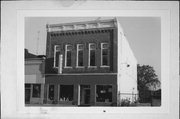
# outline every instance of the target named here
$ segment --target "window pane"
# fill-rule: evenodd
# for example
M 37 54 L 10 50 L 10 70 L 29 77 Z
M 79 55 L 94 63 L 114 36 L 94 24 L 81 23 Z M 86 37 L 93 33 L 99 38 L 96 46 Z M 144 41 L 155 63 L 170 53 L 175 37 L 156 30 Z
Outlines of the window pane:
M 108 49 L 102 49 L 102 57 L 101 55 L 102 59 L 102 65 L 103 65 L 107 66 L 108 64 Z
M 99 102 L 112 102 L 112 86 L 110 85 L 97 85 L 96 92 L 96 101 Z
M 60 96 L 59 100 L 62 101 L 72 101 L 73 99 L 73 87 L 74 89 L 73 85 L 60 85 Z
M 59 58 L 60 52 L 56 52 L 56 59 L 55 66 L 58 67 L 59 63 Z
M 71 66 L 71 51 L 67 51 L 67 61 L 66 64 L 67 62 L 66 66 Z
M 49 85 L 49 98 L 50 100 L 54 100 L 54 85 Z
M 41 85 L 39 84 L 33 84 L 33 93 L 32 97 L 40 98 L 38 97 L 40 97 Z
M 90 50 L 90 66 L 95 66 L 95 50 Z
M 79 51 L 78 56 L 78 66 L 83 66 L 83 51 L 81 51 L 83 50 Z
M 102 55 L 108 55 L 108 49 L 104 49 L 101 51 L 103 51 Z
M 103 64 L 101 65 L 108 65 L 108 57 L 107 56 L 103 56 Z

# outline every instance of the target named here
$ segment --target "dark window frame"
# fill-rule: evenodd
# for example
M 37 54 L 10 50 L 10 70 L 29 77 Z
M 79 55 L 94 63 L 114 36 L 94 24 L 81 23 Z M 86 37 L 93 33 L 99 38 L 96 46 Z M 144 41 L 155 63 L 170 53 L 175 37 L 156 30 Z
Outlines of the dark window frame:
M 40 98 L 41 96 L 41 84 L 32 84 L 32 89 L 33 87 L 32 92 L 32 97 L 35 98 Z

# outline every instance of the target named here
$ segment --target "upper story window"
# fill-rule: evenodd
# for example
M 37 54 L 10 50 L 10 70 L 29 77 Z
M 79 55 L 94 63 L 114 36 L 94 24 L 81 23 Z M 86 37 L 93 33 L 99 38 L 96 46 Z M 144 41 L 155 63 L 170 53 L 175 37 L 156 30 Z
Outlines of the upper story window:
M 65 48 L 65 67 L 72 67 L 72 45 L 66 45 Z
M 82 44 L 77 44 L 77 59 L 76 66 L 79 67 L 83 67 L 84 66 L 83 62 L 84 58 L 83 59 L 84 53 L 84 45 Z
M 55 45 L 54 48 L 54 67 L 58 67 L 59 63 L 59 59 L 60 51 L 60 46 L 59 45 Z
M 109 44 L 107 43 L 101 43 L 101 66 L 109 66 Z
M 94 43 L 90 43 L 89 46 L 89 65 L 88 63 L 89 67 L 97 66 L 96 65 L 96 44 Z

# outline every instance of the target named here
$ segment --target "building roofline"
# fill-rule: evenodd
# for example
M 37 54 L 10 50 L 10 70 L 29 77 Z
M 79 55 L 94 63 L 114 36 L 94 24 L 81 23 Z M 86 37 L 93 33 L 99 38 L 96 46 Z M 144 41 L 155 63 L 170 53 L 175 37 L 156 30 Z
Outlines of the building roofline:
M 96 20 L 86 21 L 76 22 L 66 23 L 52 24 L 47 24 L 47 28 L 54 27 L 66 26 L 71 25 L 77 25 L 90 24 L 102 22 L 102 23 L 107 22 L 114 22 L 117 20 L 113 19 L 106 19 L 104 20 Z
M 113 27 L 117 27 L 117 21 L 114 17 L 114 19 L 110 19 L 96 20 L 89 21 L 75 22 L 68 23 L 52 24 L 46 24 L 47 32 L 62 31 L 78 30 L 82 30 L 96 28 L 106 28 Z

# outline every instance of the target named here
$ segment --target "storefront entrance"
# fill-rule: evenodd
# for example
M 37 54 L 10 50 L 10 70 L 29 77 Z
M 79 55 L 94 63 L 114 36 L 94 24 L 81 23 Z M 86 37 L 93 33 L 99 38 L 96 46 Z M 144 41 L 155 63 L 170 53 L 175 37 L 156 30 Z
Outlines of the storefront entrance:
M 84 105 L 87 106 L 85 105 L 90 105 L 90 85 L 81 85 L 80 88 L 80 105 Z
M 54 85 L 49 85 L 49 91 L 48 98 L 50 101 L 54 101 Z

